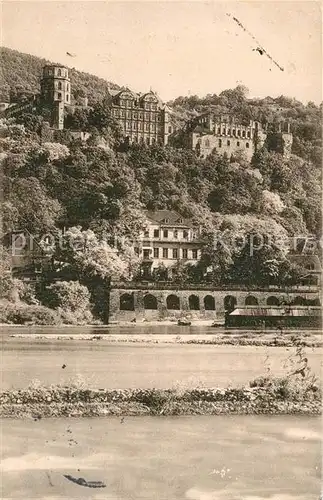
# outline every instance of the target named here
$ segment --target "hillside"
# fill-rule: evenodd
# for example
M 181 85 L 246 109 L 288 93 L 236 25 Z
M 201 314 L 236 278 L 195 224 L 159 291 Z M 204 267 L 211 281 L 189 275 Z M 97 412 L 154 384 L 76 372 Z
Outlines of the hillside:
M 185 126 L 186 121 L 197 115 L 211 110 L 217 114 L 232 113 L 240 118 L 242 122 L 247 123 L 251 120 L 270 123 L 279 122 L 289 122 L 294 138 L 292 152 L 296 155 L 315 164 L 319 168 L 321 167 L 322 155 L 322 103 L 319 107 L 310 101 L 305 105 L 301 102 L 287 96 L 270 97 L 268 96 L 262 99 L 248 99 L 248 89 L 241 85 L 233 89 L 225 89 L 218 95 L 209 93 L 206 97 L 192 96 L 180 96 L 167 104 L 172 108 L 175 123 Z
M 0 101 L 9 102 L 10 95 L 14 95 L 18 92 L 23 91 L 27 93 L 35 93 L 39 91 L 39 79 L 41 75 L 43 65 L 50 63 L 51 61 L 4 47 L 0 47 L 0 64 L 1 70 Z M 73 68 L 69 68 L 73 92 L 74 97 L 84 94 L 88 95 L 90 104 L 102 99 L 106 93 L 109 86 L 112 88 L 119 88 L 119 86 L 113 83 L 84 72 L 78 71 Z

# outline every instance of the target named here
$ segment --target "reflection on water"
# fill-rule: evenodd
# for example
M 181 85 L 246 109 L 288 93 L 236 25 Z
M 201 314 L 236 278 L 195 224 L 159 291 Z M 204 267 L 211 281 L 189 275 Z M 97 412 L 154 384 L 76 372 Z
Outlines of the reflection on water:
M 3 482 L 2 499 L 53 499 L 133 500 L 318 500 L 320 485 L 320 418 L 311 417 L 271 417 L 231 416 L 227 417 L 183 417 L 165 418 L 149 417 L 126 418 L 122 424 L 118 418 L 100 419 L 53 419 L 37 421 L 2 420 L 2 431 L 6 437 L 0 470 Z M 96 492 L 65 480 L 64 474 L 85 478 L 89 481 L 103 481 L 107 487 Z

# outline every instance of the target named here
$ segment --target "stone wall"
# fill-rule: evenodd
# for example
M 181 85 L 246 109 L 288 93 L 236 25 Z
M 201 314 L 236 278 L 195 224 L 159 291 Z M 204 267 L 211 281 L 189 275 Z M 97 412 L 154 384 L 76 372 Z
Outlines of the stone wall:
M 113 288 L 110 293 L 109 314 L 109 321 L 152 320 L 160 320 L 170 318 L 178 318 L 186 316 L 198 319 L 214 319 L 218 316 L 223 317 L 224 311 L 232 306 L 242 307 L 246 305 L 280 305 L 284 300 L 287 304 L 296 300 L 300 303 L 304 300 L 318 300 L 318 292 L 314 290 L 305 292 L 297 291 L 290 292 L 278 291 L 219 290 L 205 289 L 176 290 L 172 289 L 152 289 L 148 290 L 131 288 Z

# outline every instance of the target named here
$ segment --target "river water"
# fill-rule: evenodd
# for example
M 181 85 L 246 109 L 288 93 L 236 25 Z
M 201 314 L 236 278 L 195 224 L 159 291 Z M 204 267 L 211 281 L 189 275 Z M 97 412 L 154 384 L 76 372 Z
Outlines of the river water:
M 55 500 L 72 499 L 116 500 L 318 500 L 320 487 L 320 419 L 315 417 L 278 416 L 274 417 L 256 416 L 200 417 L 126 417 L 123 422 L 117 418 L 17 420 L 5 419 L 1 421 L 2 440 L 0 474 L 2 486 L 0 497 L 4 500 L 31 499 Z M 120 344 L 104 339 L 98 341 L 70 340 L 68 334 L 91 333 L 88 329 L 1 329 L 1 388 L 24 387 L 37 378 L 44 384 L 63 383 L 79 380 L 91 387 L 150 387 L 193 386 L 201 383 L 210 386 L 241 385 L 271 369 L 276 374 L 283 373 L 293 349 L 279 348 L 161 344 Z M 9 333 L 44 333 L 67 334 L 64 340 L 12 338 Z M 104 481 L 106 488 L 92 489 L 69 482 L 63 474 L 84 478 L 89 481 Z M 306 350 L 312 368 L 319 375 L 321 363 L 321 350 Z M 153 333 L 160 334 L 178 334 L 177 327 L 159 328 Z M 141 327 L 133 327 L 130 332 L 142 333 Z
M 63 329 L 43 328 L 30 329 L 26 328 L 12 329 L 2 329 L 1 344 L 1 385 L 3 389 L 25 387 L 36 379 L 45 384 L 66 384 L 77 381 L 83 381 L 88 387 L 101 388 L 155 387 L 162 388 L 177 386 L 187 387 L 199 385 L 226 387 L 230 385 L 238 386 L 246 384 L 254 378 L 270 371 L 276 375 L 285 374 L 295 350 L 291 348 L 234 346 L 168 344 L 114 343 L 104 337 L 99 341 L 69 339 L 69 335 L 77 333 L 88 333 L 92 331 L 85 328 L 67 328 Z M 321 349 L 309 349 L 305 351 L 314 374 L 320 376 L 322 362 Z M 14 338 L 8 335 L 12 333 L 22 334 L 27 332 L 45 334 L 51 333 L 67 335 L 61 340 L 54 339 Z M 151 338 L 161 337 L 165 334 L 178 334 L 179 330 L 176 326 L 166 327 L 150 327 Z M 136 335 L 147 331 L 147 327 L 138 326 L 116 330 L 118 334 L 132 333 Z M 204 333 L 204 329 L 194 328 L 190 331 Z M 116 329 L 109 329 L 114 334 Z
M 288 416 L 270 417 L 234 416 L 218 417 L 175 417 L 171 418 L 149 417 L 126 417 L 122 424 L 119 418 L 65 419 L 49 419 L 37 421 L 2 420 L 2 431 L 4 436 L 0 474 L 2 478 L 2 500 L 30 499 L 57 500 L 63 499 L 125 500 L 318 500 L 320 489 L 320 419 Z M 64 474 L 105 483 L 106 487 L 101 489 L 93 489 L 77 485 L 67 480 Z

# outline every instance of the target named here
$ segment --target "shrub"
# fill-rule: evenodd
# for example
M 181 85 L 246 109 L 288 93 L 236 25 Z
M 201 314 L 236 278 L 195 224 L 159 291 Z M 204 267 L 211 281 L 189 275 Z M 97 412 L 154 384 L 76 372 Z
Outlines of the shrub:
M 48 325 L 55 325 L 60 323 L 58 315 L 53 311 L 43 306 L 37 305 L 29 305 L 21 302 L 15 303 L 5 302 L 3 301 L 0 305 L 0 323 L 19 324 Z
M 88 288 L 77 281 L 59 281 L 47 287 L 42 301 L 48 306 L 55 309 L 65 324 L 84 324 L 92 322 L 93 318 L 91 312 L 90 295 Z

